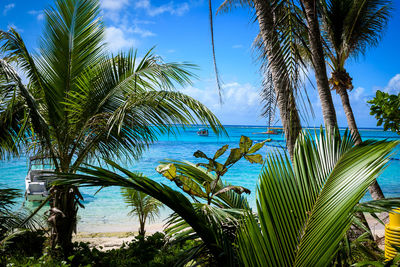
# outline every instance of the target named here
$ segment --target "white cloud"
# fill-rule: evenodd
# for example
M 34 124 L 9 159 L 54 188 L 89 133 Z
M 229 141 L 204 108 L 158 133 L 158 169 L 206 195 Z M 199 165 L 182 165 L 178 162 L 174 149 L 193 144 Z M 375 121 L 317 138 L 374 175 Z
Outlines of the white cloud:
M 389 93 L 392 94 L 396 94 L 400 93 L 400 74 L 396 74 L 389 82 L 387 86 L 384 89 L 384 91 Z
M 128 31 L 133 33 L 136 34 L 140 35 L 142 37 L 146 37 L 155 36 L 155 33 L 152 32 L 148 30 L 145 30 L 141 28 L 136 25 L 134 28 L 130 28 Z
M 28 14 L 36 16 L 37 20 L 40 21 L 44 19 L 44 12 L 40 10 L 31 10 L 27 12 L 29 13 Z
M 355 101 L 364 100 L 365 94 L 364 96 L 365 89 L 363 87 L 359 87 L 355 89 L 350 92 L 349 93 L 350 97 L 350 101 Z
M 172 1 L 166 4 L 159 6 L 155 6 L 151 4 L 150 0 L 137 0 L 135 4 L 135 8 L 140 9 L 144 9 L 147 13 L 150 16 L 154 16 L 159 15 L 164 13 L 168 13 L 172 15 L 176 15 L 180 16 L 186 13 L 190 8 L 188 3 L 187 2 L 179 4 L 176 4 Z
M 106 28 L 106 41 L 111 52 L 116 52 L 123 49 L 129 48 L 134 46 L 138 43 L 135 39 L 127 37 L 124 32 L 121 28 L 113 27 L 110 27 Z
M 129 0 L 103 0 L 101 3 L 102 8 L 107 10 L 116 11 L 120 10 L 124 7 L 129 4 Z
M 219 104 L 219 97 L 217 89 L 212 84 L 205 89 L 202 89 L 194 87 L 188 87 L 181 90 L 180 91 L 196 99 L 205 105 L 221 120 L 223 124 L 259 124 L 263 120 L 260 116 L 261 112 L 261 107 L 259 93 L 259 89 L 249 84 L 242 84 L 235 82 L 223 84 L 223 104 Z
M 8 11 L 9 11 L 15 7 L 15 4 L 14 3 L 10 3 L 10 4 L 5 5 L 3 10 L 3 14 L 4 16 L 7 15 Z

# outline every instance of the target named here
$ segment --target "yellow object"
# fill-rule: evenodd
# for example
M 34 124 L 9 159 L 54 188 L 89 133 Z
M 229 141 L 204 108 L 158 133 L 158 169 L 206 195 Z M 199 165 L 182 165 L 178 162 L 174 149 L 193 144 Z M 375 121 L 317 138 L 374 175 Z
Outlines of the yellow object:
M 390 212 L 389 215 L 389 223 L 385 225 L 385 257 L 388 261 L 389 260 L 395 257 L 398 253 L 395 247 L 400 247 L 400 208 L 393 210 L 399 213 Z

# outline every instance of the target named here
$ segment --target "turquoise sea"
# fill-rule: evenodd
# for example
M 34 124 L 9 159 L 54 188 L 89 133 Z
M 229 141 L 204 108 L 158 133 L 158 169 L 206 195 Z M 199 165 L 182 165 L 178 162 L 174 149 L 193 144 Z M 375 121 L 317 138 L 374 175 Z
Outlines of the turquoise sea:
M 250 137 L 253 141 L 262 141 L 268 137 L 260 132 L 266 131 L 266 127 L 252 126 L 225 126 L 229 136 L 216 137 L 211 131 L 209 137 L 197 136 L 198 127 L 190 127 L 185 130 L 181 130 L 178 135 L 164 135 L 144 153 L 141 159 L 132 163 L 123 163 L 124 166 L 131 170 L 140 172 L 157 181 L 162 182 L 174 187 L 173 183 L 164 178 L 155 171 L 158 162 L 167 159 L 186 160 L 194 162 L 199 162 L 193 155 L 194 151 L 201 150 L 208 155 L 213 155 L 217 149 L 226 144 L 233 148 L 238 146 L 239 139 L 243 135 Z M 127 216 L 128 211 L 121 197 L 119 187 L 106 188 L 95 194 L 98 188 L 85 188 L 81 190 L 85 199 L 84 204 L 87 208 L 79 210 L 79 219 L 78 230 L 91 232 L 102 231 L 119 231 L 131 230 L 131 226 L 135 225 L 136 220 Z M 233 167 L 224 177 L 229 183 L 249 188 L 253 192 L 248 196 L 251 203 L 255 203 L 255 191 L 259 173 L 262 165 L 251 164 L 243 159 Z M 0 162 L 0 187 L 17 188 L 24 192 L 24 181 L 27 171 L 27 161 L 25 157 Z M 400 197 L 400 150 L 397 150 L 387 169 L 383 172 L 378 181 L 387 197 Z M 387 132 L 377 129 L 361 129 L 361 135 L 363 139 L 383 139 L 396 140 L 400 139 L 395 133 Z M 270 135 L 273 140 L 259 152 L 264 155 L 271 151 L 280 150 L 285 144 L 283 135 Z M 161 215 L 160 220 L 168 215 L 169 211 L 165 208 Z M 23 198 L 19 205 L 23 204 Z M 27 206 L 33 205 L 27 202 Z M 370 198 L 366 195 L 365 199 Z

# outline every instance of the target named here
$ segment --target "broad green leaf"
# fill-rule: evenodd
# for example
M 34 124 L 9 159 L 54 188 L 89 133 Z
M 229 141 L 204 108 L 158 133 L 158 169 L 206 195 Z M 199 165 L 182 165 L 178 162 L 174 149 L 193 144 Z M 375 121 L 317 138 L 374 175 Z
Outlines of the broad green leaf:
M 169 180 L 173 180 L 175 179 L 177 175 L 176 170 L 176 166 L 175 168 L 174 164 L 164 164 L 166 165 L 161 165 L 157 166 L 156 171 L 161 174 L 165 177 L 169 179 Z
M 193 154 L 196 158 L 200 158 L 209 159 L 206 155 L 206 154 L 199 150 L 198 150 Z
M 245 153 L 249 151 L 250 147 L 251 147 L 253 142 L 249 137 L 245 136 L 241 136 L 240 143 L 239 141 L 239 146 L 241 149 L 243 153 Z
M 267 140 L 265 140 L 265 141 L 257 143 L 250 148 L 248 152 L 248 154 L 252 154 L 256 152 L 262 148 Z
M 181 186 L 182 190 L 191 195 L 194 196 L 202 197 L 202 198 L 207 196 L 202 190 L 201 188 L 196 182 L 189 178 L 185 176 L 178 176 L 177 181 L 178 179 L 181 183 Z
M 243 154 L 242 153 L 242 149 L 238 148 L 233 148 L 235 149 L 231 149 L 231 151 L 224 165 L 227 166 L 231 164 L 235 163 L 239 160 L 240 160 Z
M 263 157 L 259 154 L 253 154 L 251 155 L 245 155 L 244 158 L 248 160 L 250 163 L 254 163 L 263 164 Z
M 217 196 L 218 195 L 229 191 L 232 190 L 239 194 L 246 193 L 246 194 L 250 194 L 251 192 L 250 190 L 244 187 L 240 186 L 225 186 L 220 190 L 216 192 L 213 196 Z
M 225 153 L 229 146 L 230 145 L 224 145 L 224 146 L 217 150 L 217 151 L 214 156 L 214 160 L 215 160 Z

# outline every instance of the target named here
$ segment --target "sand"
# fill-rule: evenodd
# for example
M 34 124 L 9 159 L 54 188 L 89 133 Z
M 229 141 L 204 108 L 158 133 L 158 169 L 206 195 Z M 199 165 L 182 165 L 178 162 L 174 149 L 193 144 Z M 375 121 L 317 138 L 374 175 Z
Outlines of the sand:
M 97 225 L 94 229 L 98 232 L 91 232 L 89 226 L 83 227 L 88 231 L 81 231 L 73 236 L 73 242 L 81 242 L 90 243 L 90 247 L 95 247 L 103 251 L 120 248 L 123 243 L 128 243 L 134 239 L 138 232 L 138 225 L 102 225 L 101 227 Z M 146 225 L 146 234 L 152 234 L 156 232 L 162 232 L 164 228 L 164 223 L 154 223 Z
M 137 236 L 138 224 L 133 224 L 131 225 L 98 225 L 92 228 L 87 225 L 80 230 L 73 238 L 73 241 L 90 243 L 90 247 L 95 247 L 103 251 L 120 248 L 123 243 L 127 243 L 133 240 L 134 236 Z M 384 239 L 385 227 L 370 215 L 366 214 L 366 218 L 370 227 L 372 233 L 379 246 L 383 249 L 384 243 Z M 164 223 L 159 222 L 146 225 L 146 234 L 152 234 L 156 232 L 162 232 L 164 228 Z M 388 216 L 386 215 L 380 215 L 381 220 Z M 96 232 L 90 231 L 90 230 L 95 228 Z M 87 231 L 82 231 L 83 228 Z

